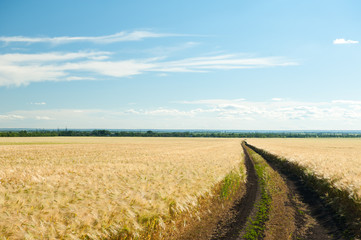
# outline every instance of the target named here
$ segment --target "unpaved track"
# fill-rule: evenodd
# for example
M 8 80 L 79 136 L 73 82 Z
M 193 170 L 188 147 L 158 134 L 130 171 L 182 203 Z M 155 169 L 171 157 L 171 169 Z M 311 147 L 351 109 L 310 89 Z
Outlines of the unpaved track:
M 254 207 L 256 202 L 260 199 L 260 187 L 258 182 L 258 178 L 255 171 L 254 165 L 248 153 L 245 149 L 245 147 L 242 143 L 245 155 L 245 162 L 247 173 L 246 192 L 242 198 L 236 201 L 234 205 L 231 209 L 228 218 L 223 220 L 219 222 L 215 231 L 211 239 L 214 240 L 222 239 L 223 240 L 233 240 L 238 239 L 240 232 L 244 227 L 247 221 L 248 217 L 252 215 L 254 211 Z
M 296 214 L 296 224 L 297 228 L 294 239 L 305 239 L 309 240 L 328 239 L 336 240 L 341 239 L 345 239 L 342 235 L 342 229 L 339 225 L 335 220 L 333 211 L 325 206 L 319 196 L 305 187 L 297 178 L 281 174 L 290 190 L 290 197 L 297 196 L 302 202 L 306 209 L 303 214 Z M 301 232 L 305 225 L 307 225 L 307 217 L 312 217 L 315 221 L 311 227 L 307 228 L 305 233 Z M 293 204 L 297 205 L 298 204 L 293 202 Z M 298 206 L 293 206 L 296 207 L 300 208 Z
M 343 239 L 350 239 L 343 236 L 344 230 L 342 224 L 337 219 L 334 212 L 328 207 L 324 203 L 318 195 L 310 189 L 306 187 L 300 179 L 296 176 L 292 175 L 286 171 L 281 171 L 268 160 L 264 158 L 271 167 L 281 175 L 289 190 L 289 202 L 296 211 L 295 221 L 296 225 L 296 230 L 293 235 L 292 239 L 324 240 L 330 239 L 334 240 Z M 257 152 L 257 150 L 251 146 L 247 145 L 251 148 Z M 296 199 L 301 200 L 297 202 L 294 200 Z
M 289 199 L 287 203 L 294 209 L 295 214 L 294 218 L 296 229 L 294 233 L 288 239 L 326 240 L 329 239 L 333 240 L 340 239 L 351 239 L 349 238 L 344 238 L 342 232 L 344 232 L 340 223 L 335 220 L 334 214 L 330 209 L 325 206 L 319 196 L 305 187 L 301 181 L 295 176 L 290 175 L 286 172 L 282 172 L 265 159 L 270 166 L 281 175 L 289 190 L 286 197 Z M 230 240 L 235 240 L 242 239 L 241 235 L 243 234 L 249 217 L 254 217 L 256 209 L 255 205 L 259 202 L 261 194 L 260 188 L 253 161 L 243 143 L 242 145 L 245 155 L 245 163 L 247 171 L 247 175 L 246 192 L 242 198 L 237 200 L 229 212 L 228 217 L 219 222 L 211 238 L 213 240 L 219 239 Z M 250 146 L 250 148 L 255 149 Z

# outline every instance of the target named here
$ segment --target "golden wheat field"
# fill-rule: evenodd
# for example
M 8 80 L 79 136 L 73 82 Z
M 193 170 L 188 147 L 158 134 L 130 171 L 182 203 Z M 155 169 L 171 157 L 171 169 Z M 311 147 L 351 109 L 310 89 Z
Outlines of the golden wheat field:
M 361 195 L 361 139 L 333 138 L 325 139 L 321 138 L 291 139 L 292 138 L 282 139 L 278 138 L 259 139 L 253 138 L 255 139 L 247 139 L 247 142 L 259 148 L 261 148 L 279 156 L 284 157 L 290 161 L 294 161 L 308 168 L 319 176 L 334 181 L 335 186 L 343 189 L 347 189 L 351 194 L 356 194 L 360 199 Z
M 155 216 L 165 219 L 169 217 L 170 205 L 176 203 L 177 211 L 185 211 L 197 204 L 197 197 L 209 192 L 211 188 L 233 169 L 238 169 L 242 159 L 241 139 L 146 138 L 74 138 L 59 137 L 55 138 L 0 138 L 0 239 L 75 239 L 87 237 L 91 239 L 100 239 L 111 235 L 124 228 L 136 234 L 142 230 L 142 223 Z M 244 170 L 241 175 L 245 175 Z

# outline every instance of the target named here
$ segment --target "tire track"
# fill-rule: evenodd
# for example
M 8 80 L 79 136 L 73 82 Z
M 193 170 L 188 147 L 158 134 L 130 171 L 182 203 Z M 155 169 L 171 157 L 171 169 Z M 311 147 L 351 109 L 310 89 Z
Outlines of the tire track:
M 255 205 L 259 200 L 261 195 L 260 192 L 260 187 L 255 169 L 254 164 L 248 153 L 244 144 L 242 143 L 243 148 L 245 156 L 245 163 L 247 172 L 246 191 L 244 195 L 241 199 L 237 200 L 230 210 L 227 218 L 222 220 L 218 223 L 215 231 L 211 238 L 213 240 L 234 240 L 239 239 L 241 232 L 245 227 L 246 224 L 249 217 L 255 214 Z
M 328 206 L 325 203 L 315 191 L 305 186 L 304 182 L 296 175 L 289 172 L 287 168 L 280 168 L 260 150 L 253 146 L 245 144 L 265 159 L 269 166 L 279 174 L 287 185 L 290 193 L 288 194 L 289 202 L 295 210 L 296 214 L 294 220 L 296 225 L 296 229 L 293 235 L 292 239 L 308 239 L 312 240 L 325 239 L 336 240 L 349 239 L 353 239 L 352 235 L 345 237 L 344 233 L 346 232 L 345 225 L 337 219 L 335 212 Z
M 249 219 L 253 219 L 257 213 L 257 204 L 259 204 L 261 196 L 261 191 L 260 180 L 256 174 L 255 165 L 259 166 L 258 153 L 265 165 L 269 167 L 268 173 L 273 172 L 275 178 L 283 184 L 287 190 L 282 196 L 286 200 L 280 204 L 287 207 L 283 211 L 292 211 L 290 222 L 294 224 L 290 235 L 285 238 L 284 234 L 278 235 L 278 239 L 307 239 L 314 240 L 323 239 L 327 240 L 346 239 L 353 239 L 353 237 L 344 237 L 345 228 L 335 219 L 334 212 L 324 204 L 321 198 L 314 192 L 305 186 L 302 180 L 291 174 L 285 169 L 280 169 L 260 151 L 253 146 L 243 143 L 242 145 L 244 152 L 247 173 L 246 192 L 243 197 L 236 201 L 227 214 L 227 217 L 218 222 L 217 226 L 210 239 L 214 240 L 218 239 L 225 240 L 237 240 L 244 239 L 246 230 L 249 224 Z M 278 226 L 284 229 L 284 219 L 270 217 L 265 224 L 266 227 L 265 234 L 258 235 L 258 239 L 272 239 L 277 235 L 267 234 L 267 231 L 276 231 L 270 226 Z M 276 201 L 271 203 L 273 208 L 277 208 L 279 203 Z M 247 149 L 248 147 L 257 153 L 250 155 Z M 278 212 L 278 216 L 282 215 L 286 216 L 287 212 Z M 274 188 L 276 186 L 267 186 L 268 189 Z M 253 155 L 256 159 L 251 159 Z

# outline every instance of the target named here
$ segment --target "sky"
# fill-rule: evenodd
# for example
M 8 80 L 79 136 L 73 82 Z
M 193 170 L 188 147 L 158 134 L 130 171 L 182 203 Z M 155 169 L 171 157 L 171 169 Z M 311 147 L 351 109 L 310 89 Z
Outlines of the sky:
M 298 1 L 294 0 L 164 1 L 156 0 L 124 1 L 67 0 L 57 1 L 35 0 L 0 0 L 0 128 L 85 129 L 204 129 L 227 130 L 361 130 L 361 2 L 357 0 Z

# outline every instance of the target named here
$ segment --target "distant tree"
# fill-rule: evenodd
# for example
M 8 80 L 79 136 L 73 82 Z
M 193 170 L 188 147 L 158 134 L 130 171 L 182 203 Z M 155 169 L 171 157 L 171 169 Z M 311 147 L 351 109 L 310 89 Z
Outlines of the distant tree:
M 107 130 L 93 130 L 90 135 L 93 136 L 110 136 L 111 134 L 111 132 Z
M 24 137 L 28 136 L 28 134 L 26 130 L 21 130 L 23 131 L 19 131 L 19 133 L 18 133 L 20 137 Z

